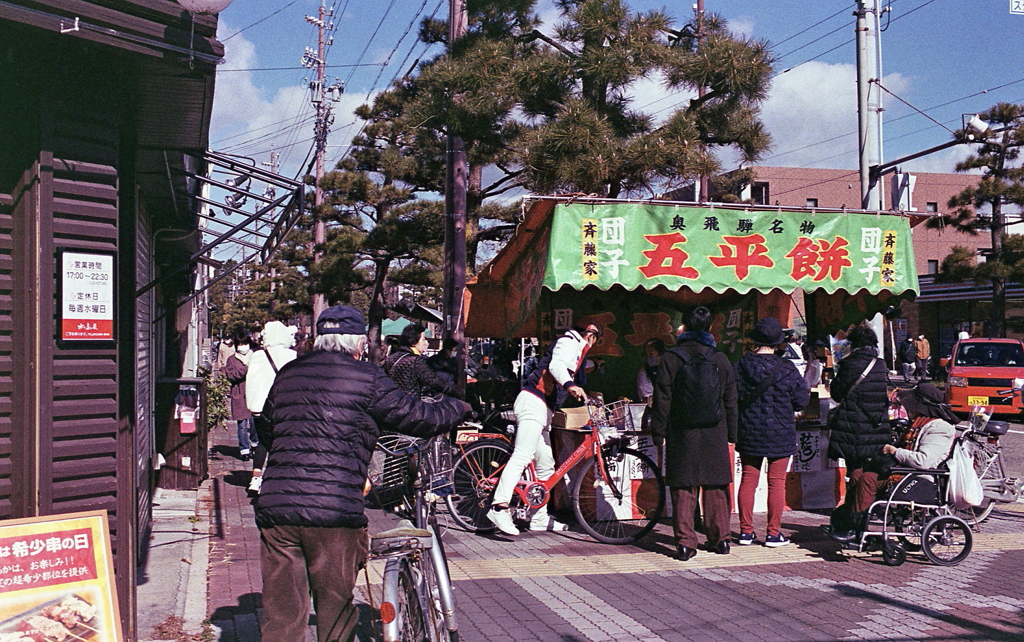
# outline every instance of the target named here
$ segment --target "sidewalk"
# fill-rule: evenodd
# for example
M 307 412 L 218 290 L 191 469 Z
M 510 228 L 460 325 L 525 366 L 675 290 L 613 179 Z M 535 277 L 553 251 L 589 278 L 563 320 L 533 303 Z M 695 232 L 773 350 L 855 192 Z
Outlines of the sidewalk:
M 1024 589 L 1019 569 L 1024 567 L 1024 504 L 1002 505 L 975 535 L 973 553 L 957 567 L 939 567 L 912 552 L 903 567 L 885 567 L 879 554 L 841 553 L 817 528 L 827 518 L 807 512 L 786 512 L 783 527 L 794 544 L 780 548 L 734 546 L 731 556 L 702 553 L 687 563 L 674 560 L 670 526 L 663 524 L 639 546 L 602 546 L 581 533 L 525 533 L 514 539 L 477 536 L 452 528 L 444 536 L 459 608 L 461 639 L 467 642 L 609 642 L 707 640 L 964 640 L 1024 640 Z M 259 535 L 246 489 L 249 465 L 232 456 L 233 431 L 221 430 L 210 437 L 214 452 L 208 480 L 197 494 L 200 519 L 194 542 L 209 542 L 207 613 L 216 639 L 225 642 L 260 642 L 258 627 L 260 612 Z M 384 530 L 392 518 L 375 511 L 370 513 L 372 531 Z M 379 594 L 379 569 L 370 566 L 371 592 Z M 367 600 L 365 576 L 361 573 L 356 590 Z M 199 555 L 190 563 L 177 566 L 198 567 Z

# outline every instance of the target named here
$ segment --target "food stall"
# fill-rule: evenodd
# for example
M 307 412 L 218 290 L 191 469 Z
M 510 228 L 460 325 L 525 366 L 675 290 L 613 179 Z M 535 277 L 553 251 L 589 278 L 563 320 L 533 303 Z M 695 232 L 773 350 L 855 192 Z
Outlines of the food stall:
M 529 198 L 523 220 L 509 243 L 469 282 L 464 307 L 466 337 L 538 337 L 543 345 L 575 323 L 594 321 L 604 325 L 604 335 L 588 356 L 594 367 L 588 374 L 587 389 L 602 392 L 605 399 L 636 398 L 635 379 L 643 361 L 642 344 L 655 337 L 672 346 L 685 309 L 701 303 L 714 312 L 713 333 L 720 349 L 734 362 L 744 353 L 747 333 L 760 317 L 775 316 L 786 327 L 791 325 L 795 294 L 800 292 L 809 340 L 820 339 L 917 295 L 918 285 L 913 254 L 910 218 L 892 213 L 817 209 L 556 197 Z M 801 426 L 800 453 L 792 462 L 790 506 L 805 508 L 835 506 L 838 476 L 825 457 L 828 434 L 813 413 Z

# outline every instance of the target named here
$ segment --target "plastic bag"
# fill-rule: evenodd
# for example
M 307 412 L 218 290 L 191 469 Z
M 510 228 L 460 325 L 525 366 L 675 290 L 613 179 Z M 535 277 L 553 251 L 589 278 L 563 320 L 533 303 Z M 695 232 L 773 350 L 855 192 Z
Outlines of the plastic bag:
M 965 442 L 958 442 L 954 446 L 952 455 L 947 464 L 950 471 L 950 478 L 947 490 L 947 501 L 961 510 L 980 505 L 984 500 L 983 488 L 973 465 L 973 459 Z

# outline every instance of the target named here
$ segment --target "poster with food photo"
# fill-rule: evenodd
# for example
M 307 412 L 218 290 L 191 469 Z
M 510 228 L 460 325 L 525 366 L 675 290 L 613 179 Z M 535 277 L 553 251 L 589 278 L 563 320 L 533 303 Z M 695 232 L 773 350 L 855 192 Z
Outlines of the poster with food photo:
M 0 642 L 123 642 L 116 599 L 107 516 L 105 510 L 16 520 L 0 521 Z

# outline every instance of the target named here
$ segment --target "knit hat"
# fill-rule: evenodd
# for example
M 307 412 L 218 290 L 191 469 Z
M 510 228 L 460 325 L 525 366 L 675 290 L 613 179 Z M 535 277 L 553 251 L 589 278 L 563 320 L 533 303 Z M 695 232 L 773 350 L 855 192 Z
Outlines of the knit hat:
M 361 312 L 352 307 L 341 305 L 336 305 L 323 311 L 317 319 L 317 334 L 344 334 L 361 335 L 366 333 L 366 325 L 365 318 Z M 328 320 L 337 322 L 337 327 L 325 328 L 323 323 Z
M 780 322 L 775 317 L 765 317 L 757 322 L 756 326 L 750 333 L 749 337 L 756 345 L 763 346 L 774 346 L 783 343 L 784 337 Z

